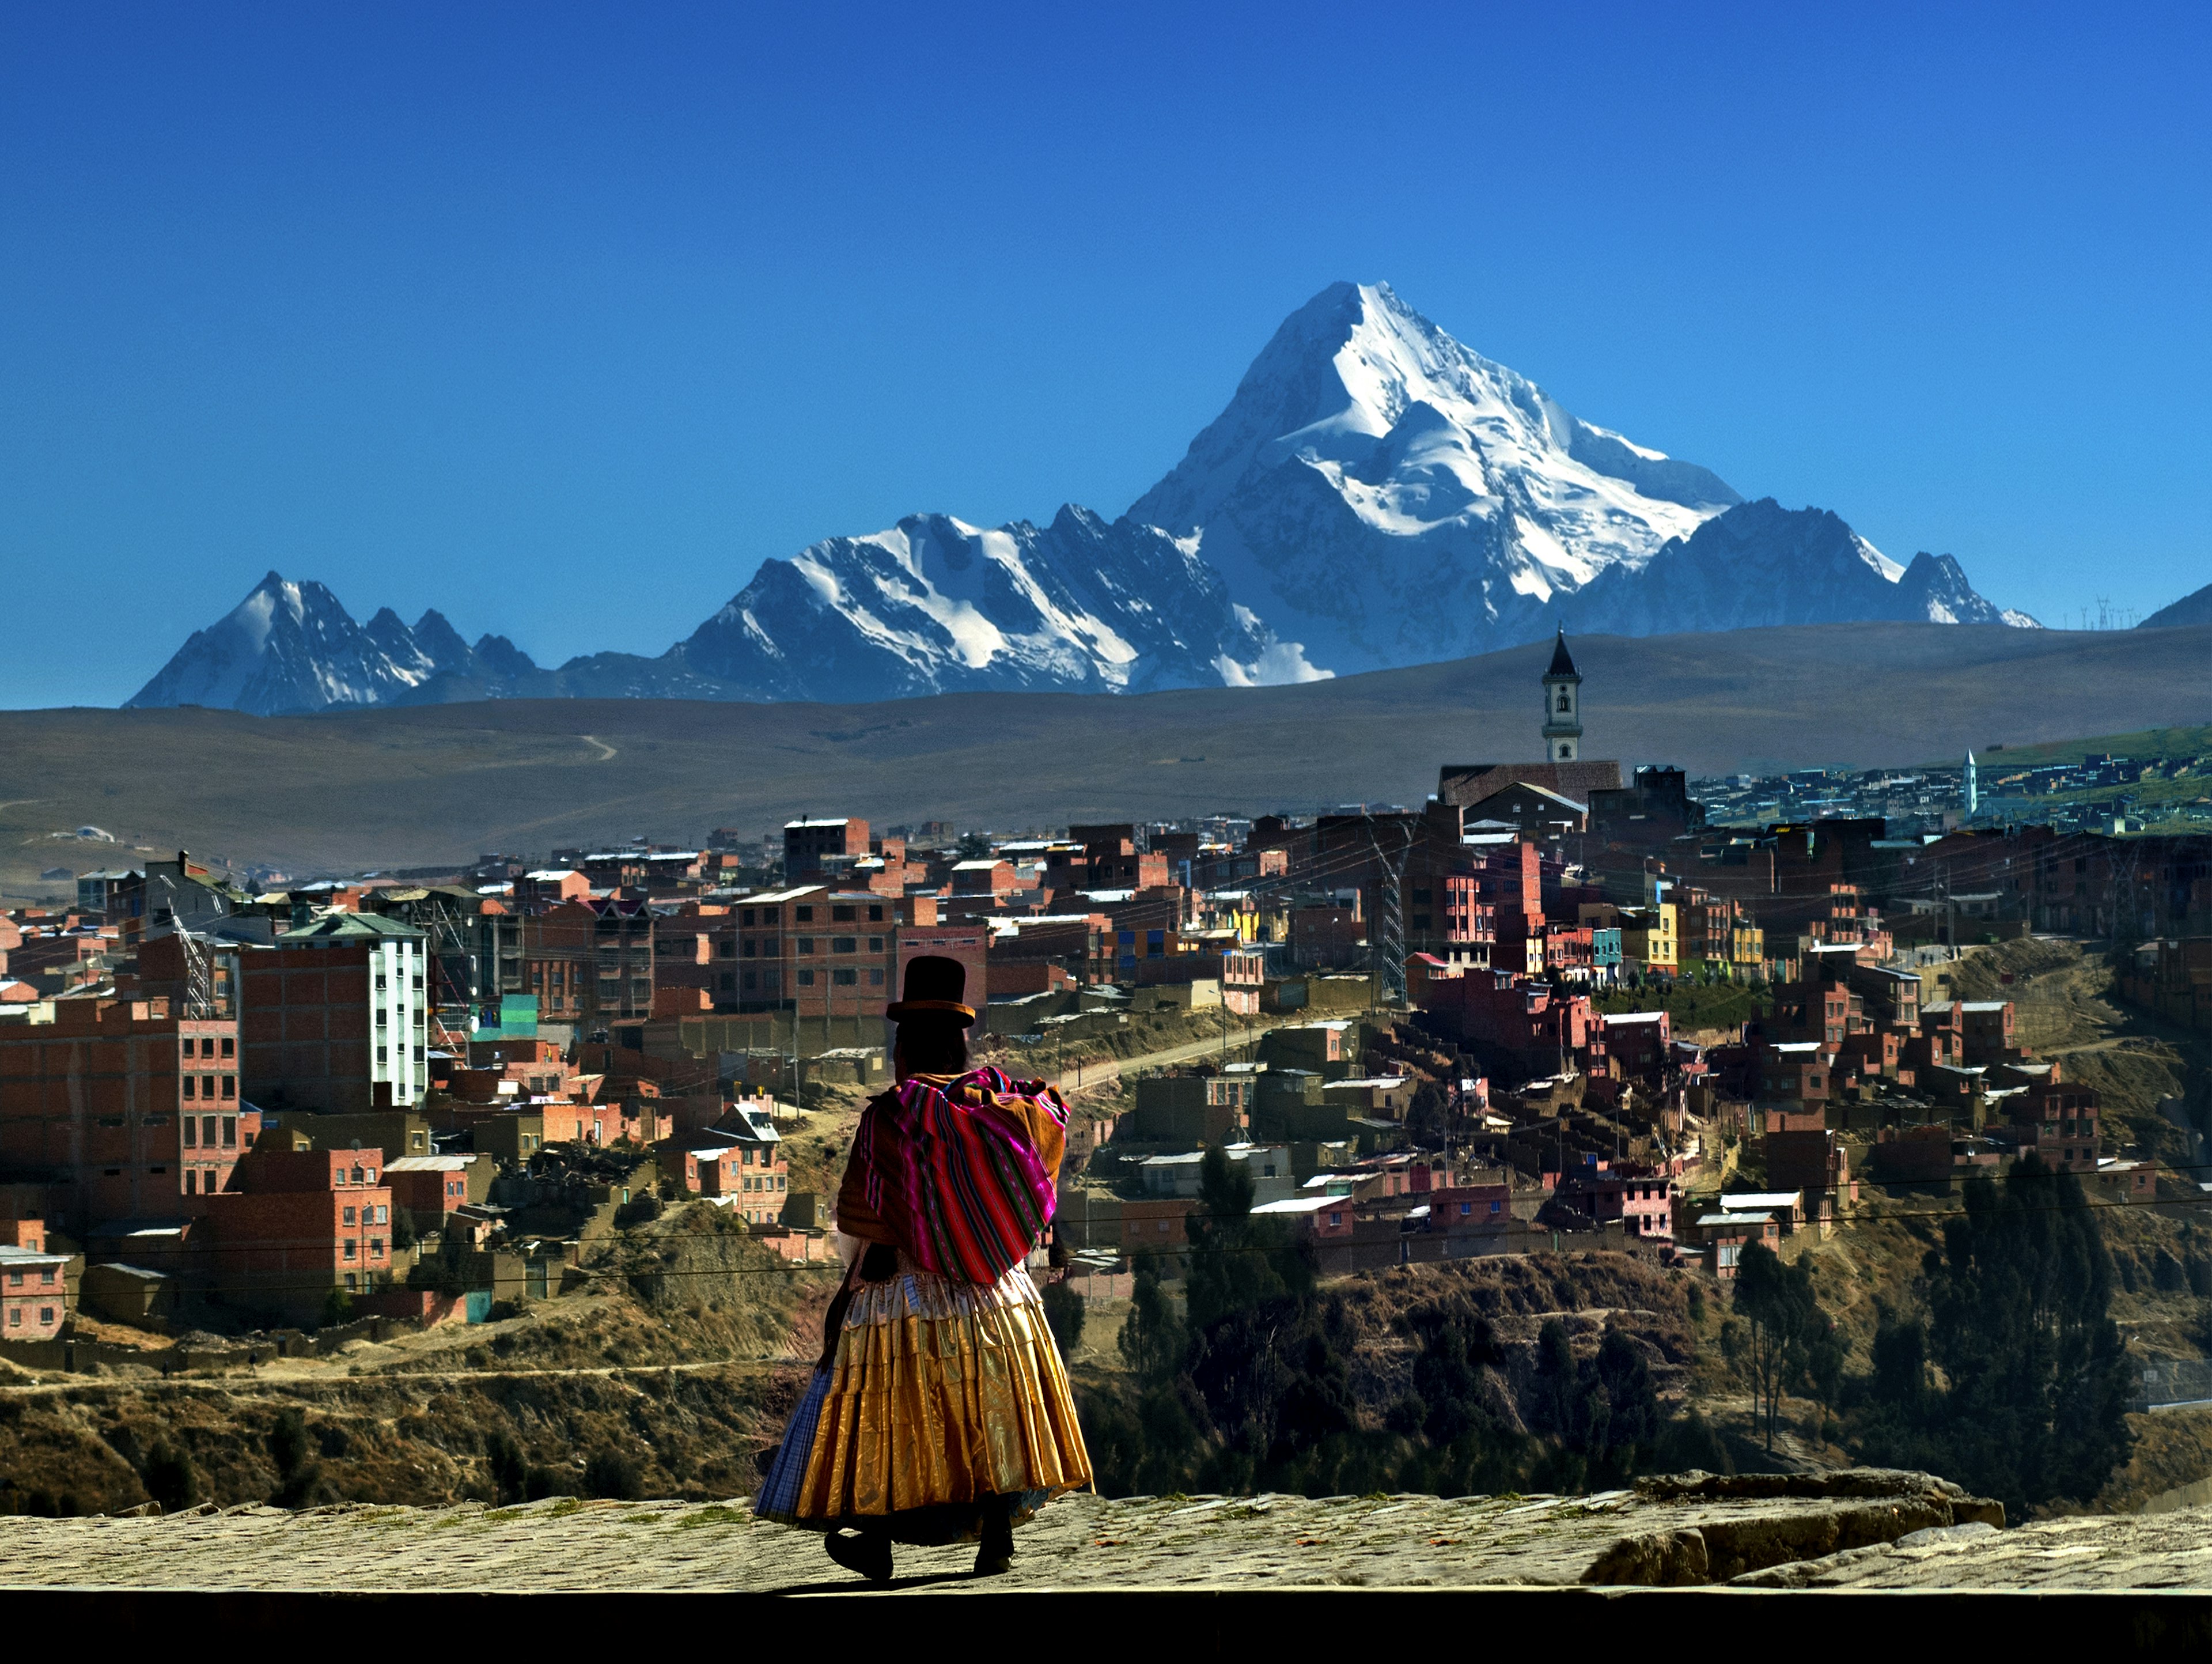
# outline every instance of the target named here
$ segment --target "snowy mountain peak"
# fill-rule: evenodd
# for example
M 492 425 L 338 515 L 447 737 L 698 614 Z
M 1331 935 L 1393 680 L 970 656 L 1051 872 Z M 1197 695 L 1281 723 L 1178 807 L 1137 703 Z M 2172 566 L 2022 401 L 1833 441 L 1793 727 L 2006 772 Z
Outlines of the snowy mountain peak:
M 1188 544 L 1127 520 L 1109 526 L 1091 511 L 1067 504 L 1044 528 L 1024 521 L 987 530 L 944 515 L 915 515 L 873 535 L 824 539 L 788 559 L 763 562 L 751 582 L 677 649 L 686 669 L 728 682 L 747 697 L 868 699 L 994 686 L 1126 692 L 1194 685 L 1305 680 L 1320 674 L 1231 600 L 1218 577 Z
M 1198 436 L 1179 465 L 1132 507 L 1128 518 L 1202 535 L 1201 550 L 1248 603 L 1345 669 L 1413 661 L 1523 638 L 1535 611 L 1616 565 L 1640 566 L 1661 546 L 1741 499 L 1718 476 L 1575 418 L 1526 377 L 1472 350 L 1403 302 L 1387 284 L 1333 284 L 1287 319 L 1258 355 L 1223 413 Z M 1334 594 L 1350 584 L 1364 592 L 1350 609 Z
M 222 620 L 196 633 L 125 707 L 198 704 L 264 715 L 395 704 L 441 696 L 440 682 L 464 679 L 495 681 L 513 675 L 513 660 L 534 671 L 526 655 L 501 642 L 507 658 L 503 671 L 488 668 L 439 613 L 428 611 L 411 631 L 390 607 L 380 608 L 365 625 L 356 623 L 334 594 L 319 582 L 287 581 L 273 570 Z
M 504 637 L 483 635 L 472 647 L 434 610 L 407 626 L 388 608 L 359 626 L 327 588 L 269 574 L 228 616 L 192 637 L 131 704 L 216 704 L 263 713 L 435 699 L 556 695 L 855 701 L 978 689 L 1133 692 L 1182 686 L 1272 683 L 1451 658 L 1551 637 L 1556 622 L 1638 635 L 1800 622 L 1899 619 L 2033 625 L 1976 594 L 1954 559 L 1924 554 L 1901 568 L 1832 513 L 1743 500 L 1712 472 L 1575 417 L 1527 376 L 1474 352 L 1405 303 L 1387 284 L 1336 283 L 1284 320 L 1183 459 L 1116 521 L 1068 503 L 1043 527 L 1020 519 L 991 528 L 942 514 L 914 515 L 872 534 L 830 538 L 760 565 L 727 604 L 659 658 L 602 653 L 542 670 Z

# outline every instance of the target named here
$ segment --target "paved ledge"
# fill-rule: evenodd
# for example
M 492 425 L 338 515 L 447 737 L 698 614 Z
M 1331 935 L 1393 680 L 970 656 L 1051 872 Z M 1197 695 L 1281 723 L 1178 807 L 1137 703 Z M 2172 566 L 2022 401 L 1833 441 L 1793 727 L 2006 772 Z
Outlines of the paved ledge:
M 2212 1590 L 2212 1509 L 2062 1520 L 2001 1530 L 2002 1509 L 1923 1473 L 1862 1470 L 1823 1476 L 1666 1476 L 1625 1490 L 1584 1496 L 1060 1499 L 1019 1533 L 1013 1574 L 984 1581 L 969 1576 L 972 1549 L 899 1549 L 896 1581 L 872 1588 L 830 1563 L 814 1535 L 755 1521 L 744 1503 L 611 1502 L 554 1499 L 514 1509 L 338 1506 L 293 1513 L 265 1507 L 195 1510 L 167 1518 L 0 1519 L 0 1585 L 18 1597 L 40 1590 L 353 1598 L 669 1594 L 840 1596 L 1115 1594 L 1237 1598 L 1291 1591 L 1570 1592 L 1617 1600 L 1635 1589 L 1732 1594 L 1926 1592 L 2074 1594 Z
M 897 1590 L 943 1594 L 1046 1589 L 1261 1590 L 1287 1588 L 1701 1587 L 1791 1567 L 1790 1587 L 1969 1587 L 1984 1563 L 2039 1571 L 2041 1588 L 2112 1588 L 2155 1569 L 2160 1586 L 2212 1582 L 2212 1545 L 2192 1514 L 2142 1523 L 2180 1546 L 2154 1563 L 2103 1521 L 2075 1522 L 2069 1549 L 2037 1557 L 2034 1533 L 1996 1533 L 2002 1509 L 1923 1473 L 1863 1470 L 1828 1476 L 1669 1476 L 1595 1496 L 1470 1497 L 1060 1499 L 1019 1534 L 1015 1572 L 988 1582 L 967 1577 L 972 1549 L 899 1549 Z M 343 1506 L 292 1513 L 264 1506 L 190 1512 L 167 1518 L 0 1521 L 7 1586 L 346 1594 L 674 1592 L 820 1593 L 866 1588 L 827 1560 L 815 1535 L 754 1521 L 744 1503 L 621 1503 L 553 1499 L 514 1509 Z

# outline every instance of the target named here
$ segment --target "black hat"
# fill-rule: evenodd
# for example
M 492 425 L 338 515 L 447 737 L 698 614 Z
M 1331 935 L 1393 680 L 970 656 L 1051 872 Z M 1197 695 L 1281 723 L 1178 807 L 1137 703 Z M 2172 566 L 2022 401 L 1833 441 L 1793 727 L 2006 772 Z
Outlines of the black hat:
M 904 972 L 902 998 L 885 1007 L 885 1016 L 894 1021 L 932 1015 L 956 1018 L 962 1027 L 972 1027 L 977 1015 L 973 1007 L 963 1003 L 966 971 L 960 960 L 944 956 L 925 955 L 908 960 Z

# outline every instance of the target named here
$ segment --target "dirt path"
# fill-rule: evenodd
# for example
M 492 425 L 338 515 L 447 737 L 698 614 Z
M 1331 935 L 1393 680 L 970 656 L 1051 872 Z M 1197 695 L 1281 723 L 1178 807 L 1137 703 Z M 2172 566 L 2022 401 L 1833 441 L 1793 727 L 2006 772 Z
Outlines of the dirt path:
M 1065 1092 L 1091 1089 L 1119 1081 L 1124 1075 L 1185 1062 L 1224 1056 L 1224 1040 L 1214 1036 L 1127 1058 L 1085 1060 L 1055 1077 L 1048 1076 Z M 1224 1054 L 1232 1061 L 1244 1060 L 1257 1046 L 1261 1037 L 1273 1027 L 1296 1026 L 1297 1018 L 1231 1033 L 1228 1039 Z

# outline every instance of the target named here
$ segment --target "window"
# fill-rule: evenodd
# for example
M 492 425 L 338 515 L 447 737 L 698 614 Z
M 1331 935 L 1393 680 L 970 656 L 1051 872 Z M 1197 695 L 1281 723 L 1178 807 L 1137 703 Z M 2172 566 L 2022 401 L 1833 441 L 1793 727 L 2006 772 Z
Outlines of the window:
M 872 954 L 880 954 L 884 949 L 884 938 L 879 936 L 872 936 L 868 938 L 868 951 Z
M 213 1058 L 216 1054 L 216 1041 L 213 1036 L 203 1036 L 200 1041 L 200 1056 L 204 1058 Z
M 801 957 L 812 956 L 815 951 L 814 940 L 810 937 L 800 937 L 797 939 L 795 950 L 797 954 Z
M 220 1042 L 220 1056 L 226 1058 L 234 1058 L 235 1053 L 235 1039 L 231 1037 L 223 1037 Z
M 187 1116 L 181 1118 L 182 1136 L 182 1144 L 185 1149 L 197 1148 L 197 1118 Z
M 884 917 L 883 906 L 879 905 L 871 905 L 868 910 L 868 920 L 872 923 L 881 923 Z
M 852 905 L 838 905 L 832 907 L 831 915 L 833 922 L 854 922 L 857 917 L 856 907 Z
M 814 984 L 815 972 L 811 969 L 801 969 L 796 973 L 799 985 L 804 987 L 811 987 Z
M 9 1307 L 8 1320 L 9 1326 L 21 1326 L 22 1320 L 21 1307 Z
M 378 1180 L 378 1173 L 377 1169 L 372 1167 L 367 1170 L 366 1182 L 371 1186 L 374 1186 Z
M 194 1040 L 187 1036 L 180 1043 L 180 1058 L 188 1061 L 195 1056 Z
M 349 1226 L 356 1223 L 356 1207 L 349 1205 L 343 1208 L 342 1218 L 343 1224 Z
M 54 1322 L 55 1316 L 54 1308 L 48 1307 L 40 1307 L 40 1322 L 43 1325 L 50 1325 Z
M 857 985 L 858 977 L 857 970 L 848 968 L 839 968 L 833 971 L 832 974 L 834 984 L 841 986 L 849 986 Z
M 380 1238 L 373 1238 L 370 1242 L 368 1257 L 373 1259 L 385 1258 L 385 1246 L 384 1240 Z
M 750 928 L 756 923 L 755 909 L 746 909 L 742 911 L 740 921 L 742 926 Z
M 831 952 L 839 954 L 851 954 L 858 951 L 857 938 L 851 936 L 838 936 L 831 938 Z
M 388 1063 L 388 1046 L 380 1045 L 376 1049 L 376 1061 L 380 1064 Z
M 348 1272 L 344 1274 L 344 1286 L 350 1292 L 357 1288 L 356 1273 Z M 347 1246 L 347 1258 L 352 1258 L 353 1245 L 349 1243 Z
M 181 1097 L 187 1100 L 195 1099 L 197 1091 L 197 1077 L 191 1076 L 184 1076 L 181 1083 Z
M 799 905 L 795 910 L 795 919 L 800 923 L 811 923 L 813 919 L 813 908 L 810 905 Z
M 347 1261 L 356 1260 L 357 1257 L 357 1245 L 356 1241 L 348 1238 L 343 1244 L 343 1259 Z
M 195 1192 L 196 1169 L 186 1168 L 184 1173 L 184 1194 L 191 1195 Z
M 747 990 L 752 990 L 756 989 L 758 982 L 757 972 L 748 971 L 743 974 L 743 988 Z
M 23 1271 L 13 1271 L 9 1274 L 9 1285 L 12 1287 L 20 1287 L 24 1284 L 26 1275 Z
M 884 984 L 884 974 L 881 967 L 870 969 L 869 979 L 871 986 L 880 987 Z
M 719 957 L 736 957 L 737 948 L 735 940 L 725 939 L 719 943 Z

